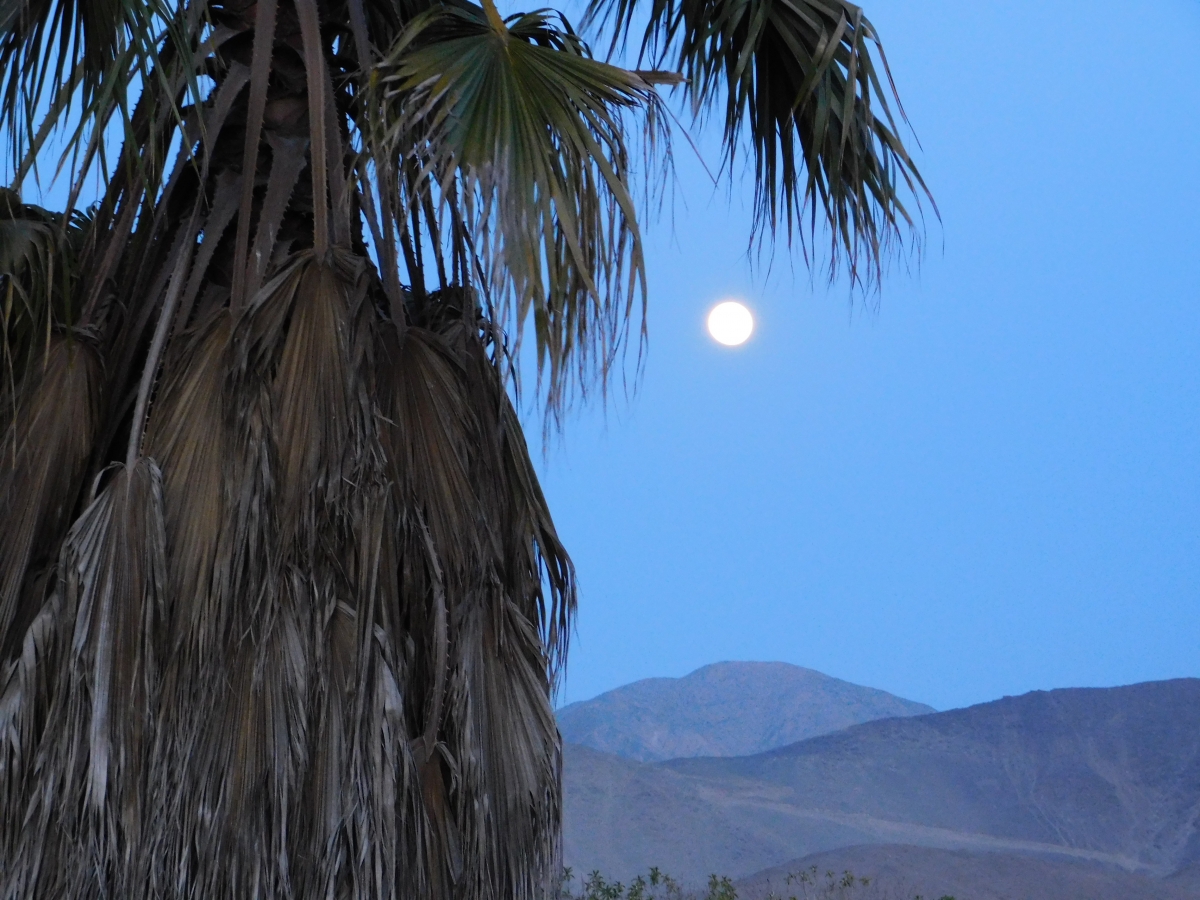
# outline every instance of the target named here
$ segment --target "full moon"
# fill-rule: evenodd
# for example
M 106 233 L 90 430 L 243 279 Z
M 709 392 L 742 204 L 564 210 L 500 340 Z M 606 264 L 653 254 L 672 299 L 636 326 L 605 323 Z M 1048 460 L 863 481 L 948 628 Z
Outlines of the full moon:
M 707 319 L 707 326 L 710 334 L 718 342 L 727 346 L 735 346 L 744 343 L 750 336 L 754 327 L 753 316 L 746 306 L 736 301 L 727 301 L 717 304 L 710 312 Z

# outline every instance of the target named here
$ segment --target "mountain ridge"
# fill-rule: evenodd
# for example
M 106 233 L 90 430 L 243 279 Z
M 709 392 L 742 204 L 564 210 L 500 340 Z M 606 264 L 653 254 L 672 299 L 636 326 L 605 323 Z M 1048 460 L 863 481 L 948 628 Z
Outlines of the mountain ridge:
M 1177 679 L 1111 688 L 1073 688 L 1034 692 L 921 717 L 870 722 L 752 756 L 723 761 L 673 760 L 665 766 L 690 775 L 735 777 L 784 786 L 811 807 L 868 814 L 885 819 L 1115 853 L 1126 847 L 1158 847 L 1141 861 L 1161 874 L 1200 859 L 1195 827 L 1200 811 L 1200 679 Z
M 699 756 L 736 756 L 752 754 L 875 719 L 923 714 L 935 711 L 930 706 L 829 676 L 811 669 L 780 662 L 720 662 L 704 666 L 680 678 L 646 678 L 562 708 L 556 713 L 563 740 L 644 762 Z
M 655 866 L 697 884 L 714 871 L 737 879 L 788 860 L 856 845 L 909 845 L 976 852 L 1028 853 L 1116 867 L 1157 877 L 1185 877 L 1200 861 L 1200 679 L 1179 679 L 1113 688 L 1035 692 L 950 711 L 872 721 L 750 756 L 687 758 L 645 764 L 579 746 L 565 747 L 565 848 L 567 865 L 623 878 Z

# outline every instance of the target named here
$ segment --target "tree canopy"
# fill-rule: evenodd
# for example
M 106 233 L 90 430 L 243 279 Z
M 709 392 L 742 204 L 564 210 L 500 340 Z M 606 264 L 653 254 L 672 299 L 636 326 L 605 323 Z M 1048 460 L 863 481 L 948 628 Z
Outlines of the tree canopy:
M 593 0 L 583 23 L 606 59 L 560 13 L 544 10 L 503 18 L 489 0 L 0 0 L 0 122 L 9 187 L 0 192 L 0 300 L 3 310 L 0 494 L 0 894 L 6 897 L 528 897 L 550 888 L 558 861 L 561 749 L 550 700 L 575 611 L 575 577 L 537 482 L 512 398 L 521 336 L 533 336 L 540 396 L 551 416 L 614 370 L 643 328 L 647 289 L 639 215 L 645 182 L 669 163 L 672 103 L 723 122 L 724 170 L 734 176 L 744 156 L 755 181 L 755 239 L 783 238 L 810 258 L 826 240 L 828 264 L 869 283 L 890 247 L 911 235 L 925 187 L 899 136 L 900 110 L 876 34 L 857 6 L 828 0 Z M 63 210 L 28 204 L 22 190 L 58 175 L 70 188 Z

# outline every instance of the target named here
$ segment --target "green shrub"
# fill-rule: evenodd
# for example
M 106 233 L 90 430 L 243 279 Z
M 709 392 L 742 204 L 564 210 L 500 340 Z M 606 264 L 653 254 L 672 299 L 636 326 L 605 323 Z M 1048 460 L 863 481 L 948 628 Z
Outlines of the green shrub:
M 670 876 L 653 867 L 646 876 L 639 875 L 628 884 L 607 881 L 599 871 L 594 871 L 581 881 L 576 894 L 574 873 L 566 867 L 556 894 L 557 900 L 739 900 L 731 878 L 711 875 L 706 890 L 687 890 Z M 785 879 L 786 889 L 785 896 L 770 892 L 765 900 L 902 900 L 897 893 L 879 893 L 880 885 L 872 879 L 858 876 L 848 870 L 838 874 L 830 870 L 823 873 L 814 865 L 808 869 L 789 874 Z M 944 895 L 937 900 L 956 900 L 951 895 Z M 920 895 L 915 895 L 910 900 L 927 900 Z
M 871 878 L 855 876 L 851 871 L 843 871 L 840 875 L 833 871 L 828 870 L 821 874 L 817 866 L 813 865 L 809 869 L 789 874 L 784 881 L 789 889 L 785 897 L 771 892 L 766 900 L 890 900 L 898 895 L 891 891 L 883 891 L 883 886 Z M 944 895 L 937 900 L 956 900 L 951 895 Z M 911 900 L 926 900 L 920 895 L 915 895 Z
M 566 868 L 558 892 L 559 900 L 737 900 L 737 894 L 730 878 L 711 875 L 705 892 L 685 890 L 676 880 L 653 867 L 646 876 L 639 875 L 627 885 L 615 881 L 610 883 L 596 870 L 583 880 L 578 893 L 573 890 L 574 877 L 571 868 Z

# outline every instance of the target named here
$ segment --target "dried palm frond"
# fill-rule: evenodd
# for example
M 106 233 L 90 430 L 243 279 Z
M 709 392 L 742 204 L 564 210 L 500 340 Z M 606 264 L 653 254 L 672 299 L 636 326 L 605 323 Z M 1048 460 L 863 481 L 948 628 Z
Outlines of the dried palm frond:
M 410 728 L 420 736 L 413 755 L 428 827 L 423 839 L 431 889 L 438 896 L 452 883 L 473 895 L 538 896 L 557 858 L 559 744 L 549 698 L 556 657 L 564 649 L 574 604 L 573 570 L 552 529 L 531 465 L 498 369 L 487 356 L 470 291 L 452 291 L 431 297 L 431 306 L 397 339 L 381 331 L 379 387 L 383 406 L 382 445 L 391 462 L 397 501 L 400 612 L 404 630 L 419 636 L 409 665 L 411 697 L 424 700 L 420 707 L 409 704 Z
M 0 542 L 0 636 L 0 660 L 6 661 L 21 647 L 26 630 L 39 611 L 38 593 L 23 590 L 29 574 L 51 566 L 78 506 L 84 476 L 102 411 L 101 364 L 91 346 L 85 341 L 59 335 L 50 343 L 44 365 L 36 362 L 16 403 L 16 413 L 10 417 L 0 457 L 0 503 L 5 512 L 4 540 Z
M 37 772 L 36 763 L 43 732 L 62 672 L 70 624 L 63 621 L 61 594 L 56 592 L 46 596 L 47 589 L 55 583 L 51 571 L 46 571 L 30 585 L 29 592 L 31 602 L 39 611 L 25 632 L 19 654 L 0 663 L 0 811 L 0 857 L 6 861 L 14 860 L 24 833 L 26 801 Z
M 0 188 L 0 326 L 4 330 L 0 340 L 0 395 L 11 403 L 27 368 L 35 358 L 44 363 L 53 332 L 76 325 L 79 316 L 78 289 L 81 245 L 90 220 L 78 211 L 66 216 L 23 202 L 15 192 Z
M 369 341 L 366 264 L 361 258 L 336 248 L 325 257 L 306 251 L 294 256 L 251 302 L 238 343 L 237 362 L 242 377 L 272 386 L 272 444 L 278 454 L 278 511 L 285 543 L 298 535 L 303 538 L 299 553 L 313 553 L 321 517 L 333 514 L 347 505 L 349 493 L 356 484 L 356 469 L 365 452 L 367 405 L 361 370 Z
M 133 891 L 147 797 L 142 789 L 147 747 L 153 733 L 161 658 L 156 649 L 162 626 L 165 549 L 160 472 L 152 460 L 141 459 L 131 469 L 120 465 L 66 537 L 61 563 L 64 593 L 61 614 L 74 625 L 64 672 L 51 704 L 37 761 L 42 790 L 33 792 L 17 856 L 22 863 L 8 889 L 17 895 L 77 897 L 102 895 L 113 889 L 123 896 Z M 64 867 L 60 861 L 74 857 L 88 863 Z M 23 811 L 6 809 L 5 816 L 19 815 Z
M 169 366 L 149 423 L 146 444 L 148 453 L 161 463 L 168 561 L 168 581 L 172 604 L 169 629 L 175 652 L 183 652 L 185 634 L 200 655 L 212 654 L 217 637 L 228 627 L 225 608 L 208 603 L 212 597 L 229 596 L 231 569 L 230 549 L 221 542 L 226 515 L 224 472 L 232 446 L 225 389 L 230 355 L 231 318 L 221 309 L 187 335 L 187 344 Z
M 46 721 L 59 684 L 69 626 L 62 622 L 62 591 L 54 568 L 62 542 L 80 503 L 86 470 L 103 412 L 103 365 L 90 339 L 77 332 L 66 333 L 75 281 L 77 223 L 19 203 L 12 192 L 0 192 L 0 288 L 4 293 L 4 355 L 7 389 L 1 389 L 0 500 L 6 515 L 0 546 L 0 860 L 13 861 L 23 833 L 25 802 L 37 776 L 36 764 Z

